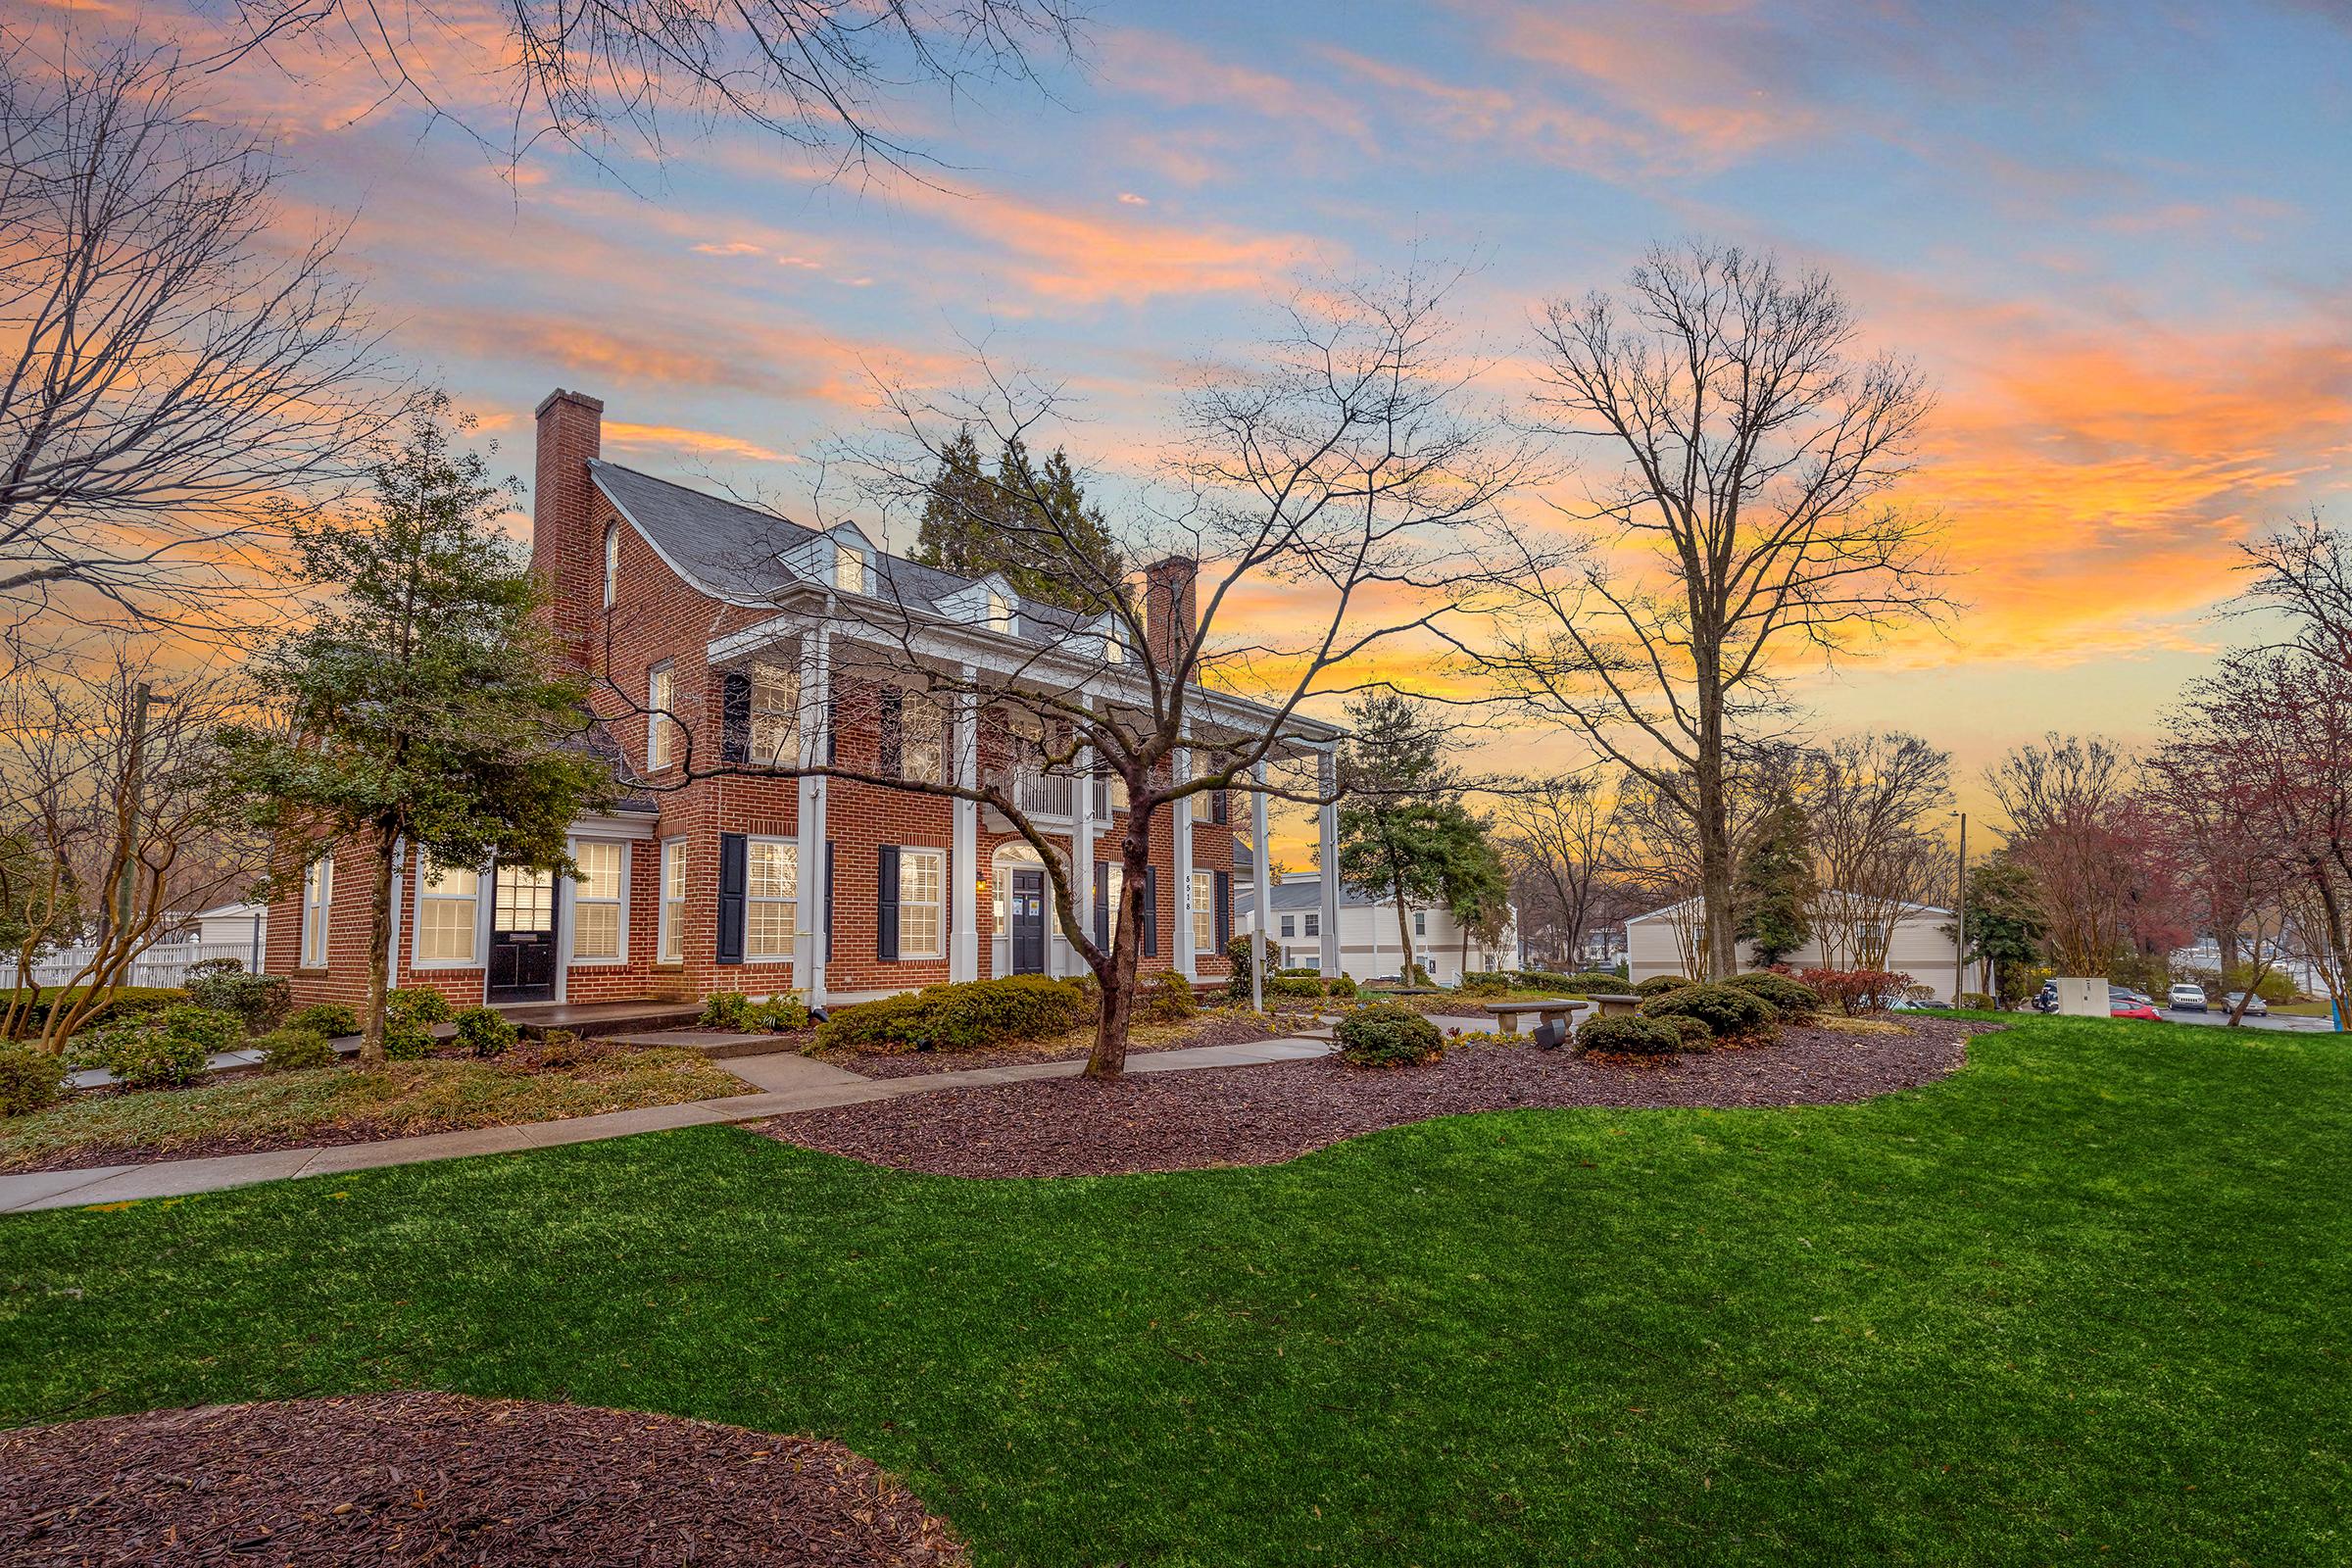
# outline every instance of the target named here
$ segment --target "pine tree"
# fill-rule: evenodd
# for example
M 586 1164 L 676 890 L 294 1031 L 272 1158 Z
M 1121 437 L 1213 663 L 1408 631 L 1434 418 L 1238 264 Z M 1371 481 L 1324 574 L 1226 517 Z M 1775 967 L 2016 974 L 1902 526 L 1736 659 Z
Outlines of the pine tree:
M 1342 884 L 1372 899 L 1395 903 L 1401 946 L 1400 975 L 1409 981 L 1415 964 L 1409 906 L 1445 902 L 1448 869 L 1460 851 L 1464 811 L 1458 802 L 1459 776 L 1439 759 L 1444 734 L 1410 699 L 1378 692 L 1348 707 L 1353 735 L 1342 759 L 1337 868 Z
M 1016 592 L 1029 600 L 1080 610 L 1100 609 L 1124 574 L 1124 564 L 1101 508 L 1090 504 L 1066 452 L 1058 448 L 1039 466 L 1017 437 L 1004 444 L 992 472 L 984 469 L 979 445 L 967 426 L 942 451 L 940 468 L 929 489 L 913 560 L 970 578 L 1000 572 Z
M 1807 820 L 1793 794 L 1784 790 L 1760 816 L 1735 884 L 1736 937 L 1752 943 L 1756 960 L 1767 966 L 1778 963 L 1805 943 L 1811 934 L 1809 911 L 1816 892 Z
M 1003 517 L 996 489 L 984 469 L 978 443 L 967 425 L 943 451 L 939 472 L 929 488 L 912 560 L 961 576 L 979 577 L 995 567 L 988 541 L 1002 533 Z

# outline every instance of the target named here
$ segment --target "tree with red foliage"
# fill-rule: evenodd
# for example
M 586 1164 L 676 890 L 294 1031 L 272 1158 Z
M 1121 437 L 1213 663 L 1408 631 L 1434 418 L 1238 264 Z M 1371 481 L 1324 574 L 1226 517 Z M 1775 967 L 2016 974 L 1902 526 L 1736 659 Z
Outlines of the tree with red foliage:
M 2052 955 L 2063 974 L 2106 976 L 2121 957 L 2154 957 L 2185 938 L 2184 902 L 2174 875 L 2153 844 L 2152 807 L 2136 787 L 2134 769 L 2128 756 L 2104 738 L 2049 735 L 2043 745 L 2022 745 L 1987 771 L 1984 780 L 2007 819 L 2002 828 L 2010 858 L 2033 873 L 2040 892 Z

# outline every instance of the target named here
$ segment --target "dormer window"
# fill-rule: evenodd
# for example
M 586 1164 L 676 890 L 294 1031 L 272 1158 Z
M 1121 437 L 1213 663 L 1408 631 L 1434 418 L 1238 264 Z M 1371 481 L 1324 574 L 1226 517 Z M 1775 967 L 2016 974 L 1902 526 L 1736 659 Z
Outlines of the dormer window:
M 1123 643 L 1113 634 L 1103 637 L 1103 660 L 1108 664 L 1122 664 L 1125 661 L 1125 649 Z
M 616 602 L 616 587 L 620 554 L 620 537 L 618 524 L 610 524 L 605 534 L 603 596 L 604 609 L 611 610 Z
M 991 590 L 988 595 L 986 609 L 988 629 L 994 632 L 1010 635 L 1014 630 L 1014 615 L 1011 602 L 1007 596 L 996 590 Z
M 834 566 L 834 587 L 841 592 L 862 594 L 866 592 L 866 564 L 863 553 L 855 546 L 846 542 L 837 542 L 835 546 Z

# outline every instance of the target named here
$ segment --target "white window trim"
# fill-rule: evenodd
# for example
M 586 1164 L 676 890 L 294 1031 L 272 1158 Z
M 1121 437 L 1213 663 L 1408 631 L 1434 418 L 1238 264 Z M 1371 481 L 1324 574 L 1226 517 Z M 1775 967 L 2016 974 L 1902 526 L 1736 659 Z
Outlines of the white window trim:
M 833 586 L 839 591 L 863 595 L 869 595 L 873 574 L 873 563 L 868 553 L 858 545 L 846 539 L 835 539 L 831 570 Z M 854 584 L 843 581 L 843 566 L 854 562 L 858 580 Z
M 654 956 L 656 964 L 677 964 L 683 962 L 683 925 L 687 905 L 687 888 L 671 886 L 671 846 L 687 846 L 690 841 L 685 835 L 660 840 L 657 869 L 657 944 Z M 681 881 L 691 870 L 691 850 L 686 848 L 680 858 L 683 862 L 679 867 Z M 676 916 L 670 911 L 673 901 L 677 906 Z
M 331 955 L 329 922 L 331 913 L 333 863 L 330 854 L 318 858 L 306 866 L 302 885 L 300 934 L 300 967 L 311 970 L 326 968 Z
M 570 917 L 564 921 L 564 956 L 567 966 L 604 967 L 624 965 L 628 962 L 630 896 L 633 855 L 629 841 L 590 838 L 571 839 L 568 849 L 576 861 L 580 846 L 591 843 L 610 846 L 618 852 L 620 868 L 619 888 L 616 901 L 583 899 L 577 879 L 571 879 L 566 906 Z M 591 904 L 617 902 L 618 914 L 615 955 L 609 957 L 582 957 L 575 952 L 579 909 L 583 902 Z
M 793 964 L 799 942 L 801 912 L 800 907 L 804 868 L 799 865 L 799 844 L 795 838 L 772 835 L 750 835 L 746 845 L 747 866 L 745 897 L 743 963 L 747 965 L 789 966 Z M 750 891 L 749 858 L 752 848 L 761 844 L 774 844 L 791 851 L 794 863 L 794 894 L 789 900 L 754 896 Z M 780 955 L 756 954 L 752 950 L 752 908 L 755 904 L 788 904 L 794 912 L 787 949 Z
M 948 856 L 946 851 L 934 848 L 902 846 L 899 850 L 901 880 L 899 909 L 899 959 L 903 961 L 936 960 L 946 957 L 947 938 Z M 930 951 L 913 951 L 906 945 L 905 911 L 910 906 L 905 898 L 906 868 L 909 858 L 930 860 L 938 867 L 936 900 L 914 904 L 914 907 L 929 907 L 938 911 L 935 926 L 937 944 Z
M 1297 936 L 1297 916 L 1290 914 L 1280 915 L 1279 934 L 1282 939 L 1295 940 Z
M 1310 912 L 1303 916 L 1302 938 L 1312 937 L 1320 938 L 1320 912 Z
M 476 868 L 475 890 L 470 901 L 472 907 L 473 956 L 466 959 L 428 957 L 423 954 L 421 940 L 424 933 L 424 905 L 429 901 L 466 902 L 453 895 L 434 894 L 427 891 L 428 873 L 433 869 L 430 855 L 419 851 L 415 855 L 416 883 L 410 915 L 411 968 L 417 971 L 476 970 L 486 968 L 486 934 L 484 885 L 489 875 L 488 868 Z
M 608 611 L 615 607 L 617 592 L 617 578 L 620 551 L 620 537 L 619 524 L 615 522 L 608 524 L 605 537 L 603 604 Z
M 674 662 L 665 661 L 649 667 L 647 679 L 647 766 L 650 772 L 672 766 L 675 751 L 675 722 L 671 715 L 676 702 Z M 670 693 L 664 701 L 660 695 L 660 687 L 666 680 Z

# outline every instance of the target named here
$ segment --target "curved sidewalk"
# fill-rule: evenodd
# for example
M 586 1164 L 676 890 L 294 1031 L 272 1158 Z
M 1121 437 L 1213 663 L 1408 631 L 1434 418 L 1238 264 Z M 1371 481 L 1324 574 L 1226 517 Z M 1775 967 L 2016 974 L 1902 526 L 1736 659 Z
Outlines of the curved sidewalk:
M 470 1129 L 374 1142 L 0 1176 L 0 1214 L 184 1196 L 264 1182 L 606 1140 L 684 1127 L 746 1122 L 790 1112 L 945 1090 L 1078 1074 L 1084 1062 L 1073 1059 L 874 1080 L 793 1053 L 722 1060 L 719 1065 L 754 1086 L 756 1093 L 566 1119 Z M 1255 1064 L 1319 1056 L 1334 1049 L 1329 1041 L 1295 1037 L 1136 1054 L 1128 1062 L 1129 1072 L 1176 1071 Z

